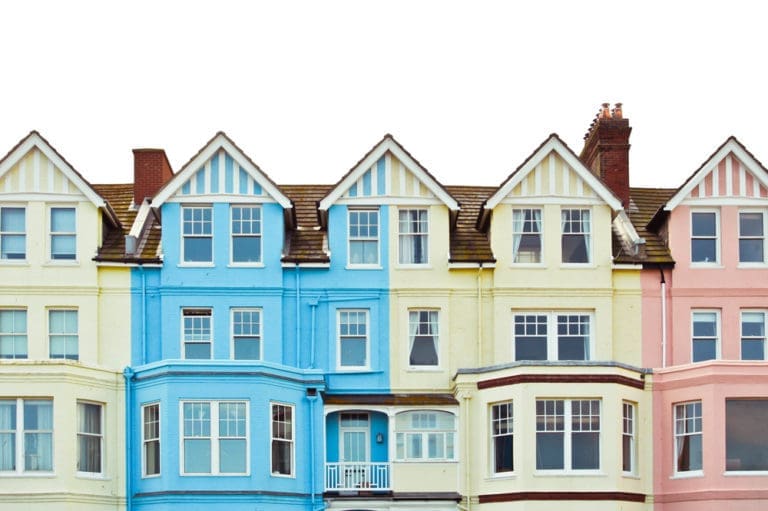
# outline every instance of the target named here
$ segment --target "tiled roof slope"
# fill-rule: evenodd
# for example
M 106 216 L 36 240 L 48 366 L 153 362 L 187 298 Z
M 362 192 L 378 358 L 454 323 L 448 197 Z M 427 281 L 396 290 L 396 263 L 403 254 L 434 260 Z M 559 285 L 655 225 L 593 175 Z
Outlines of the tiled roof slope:
M 455 228 L 450 231 L 450 263 L 491 263 L 495 261 L 488 236 L 477 229 L 477 222 L 482 204 L 496 191 L 497 187 L 465 186 L 446 186 L 447 191 L 460 203 L 460 208 L 456 222 Z
M 630 187 L 630 194 L 632 202 L 635 207 L 630 208 L 628 214 L 639 235 L 646 240 L 645 258 L 641 262 L 648 264 L 674 264 L 674 260 L 663 238 L 656 232 L 648 230 L 647 226 L 659 209 L 673 196 L 677 189 L 659 188 L 640 188 Z
M 159 224 L 153 220 L 153 224 L 143 243 L 141 254 L 136 257 L 125 257 L 125 237 L 129 232 L 136 216 L 138 210 L 130 208 L 133 198 L 133 184 L 96 184 L 91 186 L 104 198 L 114 211 L 123 227 L 122 229 L 116 228 L 111 228 L 105 233 L 102 245 L 94 260 L 104 262 L 160 262 L 157 253 L 160 242 L 160 233 Z
M 286 253 L 283 257 L 283 262 L 296 263 L 329 263 L 330 260 L 327 253 L 324 249 L 325 232 L 320 229 L 319 219 L 317 206 L 320 200 L 324 197 L 334 188 L 330 185 L 280 185 L 280 188 L 293 203 L 297 228 L 288 233 Z

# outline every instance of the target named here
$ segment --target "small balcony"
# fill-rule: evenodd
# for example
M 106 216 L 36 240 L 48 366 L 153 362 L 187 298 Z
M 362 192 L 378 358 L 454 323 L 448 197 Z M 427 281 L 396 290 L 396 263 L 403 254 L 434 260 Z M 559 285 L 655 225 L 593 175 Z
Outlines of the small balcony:
M 390 463 L 386 462 L 336 462 L 325 464 L 325 491 L 335 492 L 346 491 L 390 491 Z

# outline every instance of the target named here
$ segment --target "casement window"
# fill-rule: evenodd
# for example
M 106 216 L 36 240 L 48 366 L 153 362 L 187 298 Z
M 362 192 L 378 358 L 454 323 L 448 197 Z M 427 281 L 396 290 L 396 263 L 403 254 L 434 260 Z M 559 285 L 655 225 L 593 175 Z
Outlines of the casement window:
M 768 472 L 768 435 L 766 435 L 766 424 L 768 424 L 768 399 L 764 398 L 757 399 L 726 399 L 726 411 L 725 415 L 726 427 L 726 471 L 763 472 Z
M 581 312 L 523 312 L 513 314 L 513 331 L 515 360 L 591 360 L 592 330 L 592 314 Z
M 65 359 L 78 360 L 79 356 L 78 337 L 78 310 L 50 309 L 48 313 L 49 343 L 49 356 L 53 359 Z
M 0 310 L 0 358 L 11 359 L 26 359 L 28 355 L 27 320 L 27 311 L 23 309 L 8 309 L 6 310 Z
M 193 402 L 182 402 L 182 429 L 183 433 L 181 454 L 182 460 L 182 475 L 204 474 L 213 475 L 245 475 L 248 471 L 248 430 L 247 401 L 195 401 Z
M 493 458 L 493 473 L 500 474 L 498 473 L 514 472 L 513 452 L 514 454 L 514 429 L 513 402 L 498 403 L 491 406 L 491 431 Z
M 76 209 L 72 207 L 50 207 L 50 258 L 53 260 L 76 260 Z
M 636 474 L 636 406 L 634 403 L 624 402 L 622 404 L 622 471 L 626 474 Z
M 0 474 L 9 473 L 51 472 L 53 468 L 53 402 L 49 399 L 0 399 Z
M 717 359 L 719 350 L 719 311 L 697 311 L 692 313 L 692 361 L 695 362 Z
M 185 359 L 210 359 L 212 352 L 212 310 L 205 308 L 186 308 L 182 309 L 183 353 Z
M 417 367 L 421 366 L 430 367 L 439 366 L 439 354 L 438 311 L 434 310 L 411 310 L 409 313 L 409 338 L 410 342 L 409 357 L 409 365 Z
M 293 476 L 294 458 L 294 440 L 295 436 L 294 423 L 294 407 L 291 405 L 271 403 L 271 471 L 272 475 L 283 476 Z
M 512 228 L 513 242 L 513 263 L 532 263 L 534 264 L 542 262 L 542 214 L 541 209 L 525 208 L 527 209 L 513 209 L 513 224 Z
M 695 401 L 674 405 L 674 414 L 675 428 L 674 432 L 675 442 L 675 468 L 677 473 L 702 471 L 703 447 L 702 438 L 703 433 L 702 422 L 702 401 Z
M 765 263 L 765 248 L 766 216 L 763 212 L 749 211 L 739 212 L 739 263 Z
M 719 225 L 717 212 L 713 211 L 695 211 L 691 213 L 691 261 L 694 263 L 717 263 L 719 260 Z
M 254 264 L 262 262 L 262 228 L 261 207 L 257 206 L 232 206 L 231 211 L 231 254 L 232 262 L 236 264 Z
M 766 311 L 741 311 L 741 360 L 765 360 L 766 348 L 765 350 L 766 330 Z
M 399 211 L 399 256 L 398 260 L 399 264 L 426 264 L 429 262 L 428 253 L 428 235 L 429 229 L 428 210 L 424 209 L 406 209 Z
M 451 461 L 455 459 L 456 416 L 450 413 L 441 411 L 410 411 L 397 414 L 395 423 L 396 433 L 396 460 L 401 461 Z
M 261 309 L 232 309 L 233 356 L 234 360 L 261 360 Z
M 26 259 L 26 212 L 24 207 L 0 207 L 0 260 L 22 260 Z
M 563 263 L 569 263 L 582 264 L 591 262 L 591 212 L 587 209 L 563 209 L 561 212 L 561 259 Z
M 536 469 L 564 471 L 577 470 L 598 470 L 600 466 L 600 399 L 568 400 L 543 399 L 536 401 Z
M 379 211 L 376 209 L 354 209 L 348 211 L 348 223 L 349 265 L 358 266 L 375 266 L 379 265 Z
M 160 443 L 160 407 L 159 402 L 142 406 L 142 476 L 147 477 L 159 475 L 161 465 L 160 460 L 161 456 Z
M 212 218 L 213 212 L 211 206 L 196 206 L 194 207 L 186 206 L 181 208 L 182 214 L 182 262 L 187 263 L 200 264 L 213 263 L 213 223 Z
M 368 329 L 368 310 L 364 309 L 338 310 L 338 359 L 340 368 L 364 368 L 368 367 L 369 348 Z
M 98 474 L 103 473 L 103 447 L 104 443 L 103 420 L 103 405 L 78 401 L 77 406 L 77 471 L 81 473 Z

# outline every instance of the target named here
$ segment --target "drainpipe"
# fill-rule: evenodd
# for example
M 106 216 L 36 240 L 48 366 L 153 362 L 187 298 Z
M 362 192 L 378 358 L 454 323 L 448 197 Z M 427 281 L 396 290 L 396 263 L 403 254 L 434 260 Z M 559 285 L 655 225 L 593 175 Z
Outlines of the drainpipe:
M 296 338 L 295 342 L 296 354 L 296 368 L 300 368 L 300 334 L 301 330 L 300 325 L 300 292 L 301 294 L 300 285 L 300 267 L 297 262 L 295 265 L 295 276 L 296 298 Z
M 666 318 L 667 314 L 666 308 L 666 283 L 663 268 L 659 265 L 660 276 L 661 300 L 662 336 L 662 368 L 666 368 L 667 350 L 667 322 Z
M 464 429 L 465 451 L 464 460 L 465 458 L 465 475 L 466 479 L 465 484 L 467 501 L 466 504 L 466 511 L 471 511 L 471 480 L 470 439 L 470 422 L 469 403 L 471 396 L 466 390 L 462 396 L 464 404 L 464 413 L 463 413 L 465 425 Z
M 318 304 L 318 300 L 314 299 L 309 303 L 311 310 L 311 327 L 310 334 L 311 338 L 310 355 L 310 368 L 313 369 L 315 368 L 315 347 L 316 337 L 315 333 L 316 313 L 317 308 Z
M 125 408 L 126 412 L 125 421 L 126 435 L 126 461 L 125 459 L 126 481 L 125 485 L 126 491 L 126 511 L 132 511 L 132 461 L 133 457 L 132 453 L 133 449 L 132 428 L 132 417 L 133 413 L 132 398 L 132 390 L 131 383 L 134 373 L 131 367 L 126 367 L 123 372 L 125 382 L 126 404 Z
M 146 324 L 147 326 L 146 307 L 146 273 L 143 265 L 139 266 L 141 272 L 142 280 L 142 302 L 141 306 L 142 322 L 141 345 L 141 364 L 146 364 L 149 358 L 148 355 L 147 331 Z
M 310 404 L 310 453 L 310 473 L 311 495 L 311 509 L 316 511 L 316 490 L 315 485 L 316 477 L 315 454 L 315 428 L 314 423 L 315 407 L 315 403 L 317 400 L 317 389 L 307 389 L 307 398 Z
M 478 353 L 478 366 L 482 368 L 483 362 L 483 337 L 482 339 L 483 332 L 482 325 L 483 321 L 482 292 L 482 273 L 483 269 L 482 262 L 480 262 L 478 267 L 477 286 L 477 312 L 478 316 L 477 325 Z

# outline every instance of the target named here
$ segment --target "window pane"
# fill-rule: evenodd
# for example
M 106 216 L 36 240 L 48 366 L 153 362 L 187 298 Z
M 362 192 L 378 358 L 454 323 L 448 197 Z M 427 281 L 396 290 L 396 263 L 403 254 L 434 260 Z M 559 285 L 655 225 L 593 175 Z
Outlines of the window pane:
M 25 233 L 25 208 L 9 207 L 0 208 L 0 232 L 5 233 L 13 232 L 20 233 Z
M 246 451 L 247 443 L 245 439 L 222 439 L 220 442 L 220 473 L 246 473 Z
M 341 340 L 341 366 L 366 366 L 366 348 L 364 338 L 346 338 Z
M 582 432 L 578 433 L 574 432 L 572 435 L 572 469 L 599 469 L 599 433 L 595 432 L 586 433 Z
M 210 439 L 184 439 L 184 473 L 211 473 Z
M 17 428 L 16 418 L 17 412 L 15 400 L 0 400 L 0 470 L 5 471 L 11 471 L 16 469 L 16 426 Z
M 558 360 L 585 360 L 589 358 L 588 350 L 590 319 L 588 315 L 560 315 L 557 317 L 558 325 Z
M 547 315 L 515 315 L 514 320 L 515 360 L 547 360 Z
M 50 229 L 52 233 L 56 233 L 60 232 L 67 233 L 72 233 L 76 231 L 75 220 L 75 208 L 51 208 L 51 224 Z
M 235 360 L 259 360 L 261 351 L 260 342 L 260 338 L 250 337 L 238 337 L 235 341 Z
M 692 262 L 717 262 L 716 253 L 716 240 L 712 239 L 694 239 L 692 242 Z
M 701 236 L 712 237 L 716 236 L 716 214 L 713 212 L 705 212 L 703 213 L 692 213 L 692 232 L 693 236 Z
M 762 399 L 726 399 L 726 470 L 733 471 L 768 471 L 768 437 L 766 433 L 766 426 L 768 422 L 768 400 Z
M 546 433 L 538 432 L 536 435 L 536 467 L 538 470 L 557 469 L 564 469 L 564 433 Z
M 205 237 L 193 237 L 191 238 L 184 238 L 184 260 L 188 262 L 212 262 L 212 239 Z
M 764 262 L 764 257 L 763 251 L 764 247 L 764 241 L 761 239 L 739 239 L 739 262 Z
M 261 238 L 252 236 L 244 237 L 237 236 L 233 238 L 233 262 L 251 262 L 253 263 L 261 261 Z

